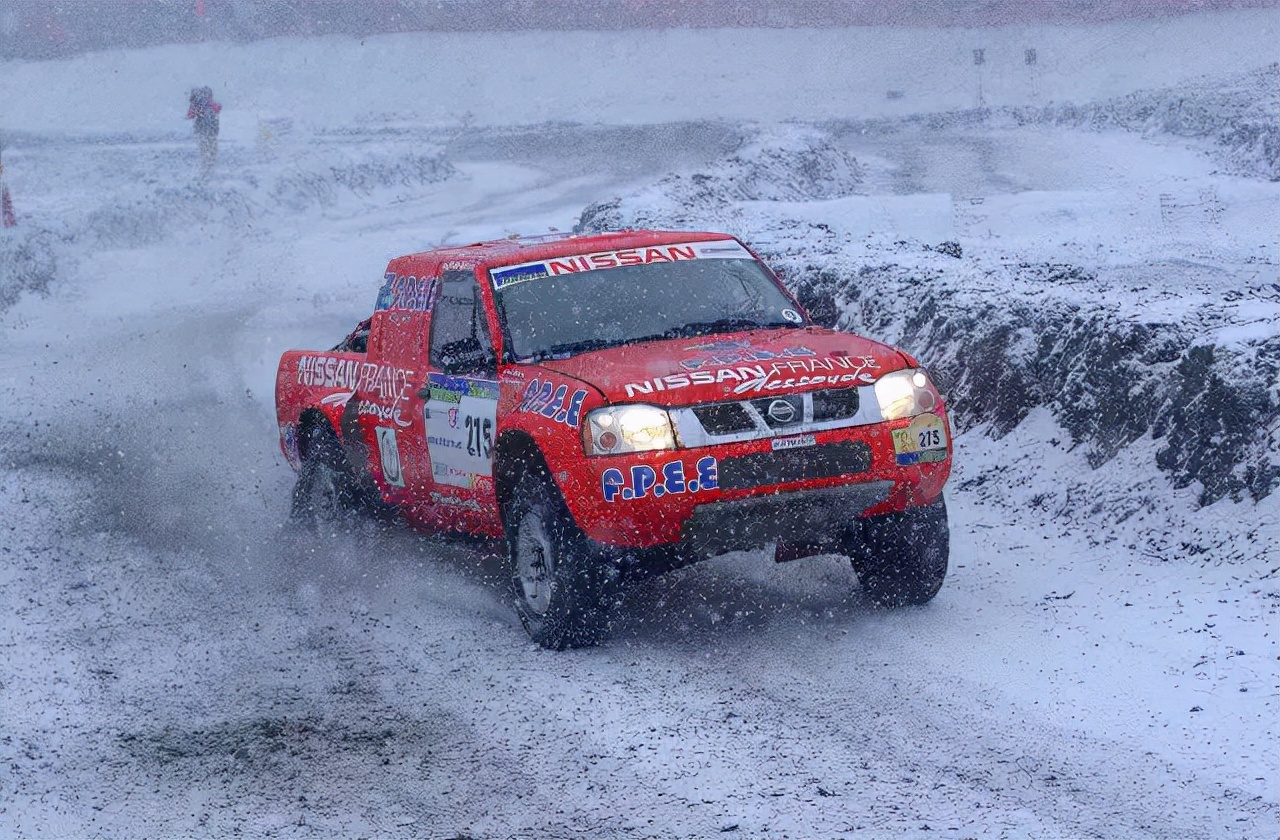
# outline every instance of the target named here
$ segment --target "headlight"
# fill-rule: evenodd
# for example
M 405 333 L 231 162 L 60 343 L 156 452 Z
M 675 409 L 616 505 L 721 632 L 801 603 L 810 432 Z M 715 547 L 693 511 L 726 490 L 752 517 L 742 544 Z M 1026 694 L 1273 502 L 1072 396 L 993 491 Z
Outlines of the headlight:
M 875 382 L 874 388 L 882 416 L 887 420 L 897 419 L 934 411 L 938 406 L 940 399 L 936 389 L 923 369 L 907 369 L 887 374 Z
M 584 447 L 588 456 L 675 449 L 675 439 L 670 417 L 667 411 L 655 406 L 643 404 L 630 404 L 596 409 L 590 413 L 584 426 Z

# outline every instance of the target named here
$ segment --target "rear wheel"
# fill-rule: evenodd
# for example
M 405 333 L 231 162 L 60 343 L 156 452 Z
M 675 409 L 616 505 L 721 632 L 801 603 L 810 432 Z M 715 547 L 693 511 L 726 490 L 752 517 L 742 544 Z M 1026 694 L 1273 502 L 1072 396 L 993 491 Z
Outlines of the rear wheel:
M 879 605 L 890 607 L 926 604 L 939 592 L 947 572 L 949 563 L 949 529 L 945 500 L 941 496 L 934 503 L 925 507 L 859 520 L 845 537 L 845 548 L 865 592 Z
M 310 426 L 304 437 L 302 464 L 292 496 L 291 519 L 296 523 L 313 528 L 352 524 L 367 508 L 365 496 L 357 484 L 338 439 L 331 427 L 324 423 L 317 423 Z
M 577 526 L 554 485 L 546 475 L 538 472 L 524 474 L 518 481 L 504 512 L 509 567 L 515 609 L 531 638 L 540 645 L 553 650 L 594 645 L 605 637 L 618 577 L 617 569 L 593 547 Z

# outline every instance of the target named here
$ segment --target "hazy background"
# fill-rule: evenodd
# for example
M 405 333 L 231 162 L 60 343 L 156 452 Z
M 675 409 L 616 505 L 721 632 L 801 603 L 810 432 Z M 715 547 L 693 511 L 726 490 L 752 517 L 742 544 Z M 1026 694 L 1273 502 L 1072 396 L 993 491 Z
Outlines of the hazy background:
M 1124 19 L 1161 17 L 1182 12 L 1265 7 L 1269 0 L 958 0 L 942 3 L 931 0 L 784 0 L 745 3 L 740 0 L 366 0 L 276 0 L 266 3 L 249 0 L 14 0 L 0 7 L 0 58 L 48 58 L 92 50 L 214 40 L 242 42 L 285 35 L 368 34 L 421 31 L 456 31 L 614 29 L 644 30 L 665 28 L 906 26 L 985 27 L 1033 23 L 1095 23 Z
M 0 16 L 57 11 L 66 53 L 0 60 L 0 134 L 18 225 L 0 229 L 0 836 L 757 837 L 765 836 L 1258 838 L 1280 835 L 1280 642 L 1276 635 L 1280 524 L 1280 8 L 1063 4 L 656 4 L 113 4 L 7 3 Z M 831 293 L 845 328 L 904 346 L 944 381 L 955 423 L 951 571 L 937 599 L 920 609 L 877 610 L 839 555 L 776 565 L 769 551 L 738 552 L 627 588 L 605 645 L 557 654 L 532 646 L 508 604 L 500 547 L 381 527 L 307 537 L 284 528 L 294 476 L 279 451 L 272 392 L 282 350 L 331 347 L 370 311 L 388 258 L 415 250 L 524 233 L 628 225 L 728 230 L 756 247 L 797 291 Z M 218 164 L 203 172 L 186 112 L 189 87 L 209 84 L 224 107 Z M 838 8 L 885 25 L 720 26 L 735 10 L 794 18 Z M 498 29 L 548 12 L 632 15 L 636 26 Z M 453 28 L 374 33 L 369 13 L 454 14 Z M 262 33 L 174 39 L 168 23 L 141 26 L 133 12 Z M 86 50 L 83 39 L 127 32 L 139 45 Z M 697 27 L 649 23 L 698 11 Z

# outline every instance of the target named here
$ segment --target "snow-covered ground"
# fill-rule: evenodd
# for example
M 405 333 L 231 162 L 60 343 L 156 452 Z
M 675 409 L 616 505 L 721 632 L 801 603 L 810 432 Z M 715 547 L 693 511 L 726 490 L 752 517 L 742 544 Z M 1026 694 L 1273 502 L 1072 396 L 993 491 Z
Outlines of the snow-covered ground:
M 1279 462 L 1280 184 L 1275 177 L 1280 11 L 1272 8 L 1090 26 L 960 30 L 706 31 L 415 35 L 156 48 L 0 66 L 5 172 L 20 224 L 0 234 L 0 828 L 3 836 L 743 836 L 1276 837 L 1280 830 L 1278 589 L 1280 500 L 1270 470 Z M 962 421 L 951 493 L 953 572 L 930 606 L 888 613 L 870 606 L 841 557 L 777 564 L 761 553 L 737 553 L 630 587 L 605 646 L 556 654 L 532 646 L 504 601 L 500 564 L 490 547 L 389 529 L 314 541 L 282 530 L 292 475 L 277 451 L 271 402 L 275 363 L 284 348 L 330 346 L 369 310 L 386 258 L 435 244 L 604 223 L 731 229 L 772 257 L 794 285 L 835 295 L 848 327 L 902 343 L 949 377 Z M 210 84 L 225 106 L 221 159 L 203 179 L 183 112 L 191 84 Z M 970 54 L 986 48 L 981 79 Z

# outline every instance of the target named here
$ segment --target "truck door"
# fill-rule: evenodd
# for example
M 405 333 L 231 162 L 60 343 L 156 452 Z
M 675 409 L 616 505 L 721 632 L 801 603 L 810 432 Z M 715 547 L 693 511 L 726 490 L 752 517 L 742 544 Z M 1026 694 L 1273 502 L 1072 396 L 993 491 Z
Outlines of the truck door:
M 431 480 L 429 502 L 442 527 L 470 530 L 490 526 L 497 521 L 493 473 L 493 447 L 496 430 L 498 392 L 496 355 L 473 270 L 448 270 L 441 273 L 440 288 L 431 316 L 428 380 L 421 393 Z
M 356 397 L 348 404 L 344 420 L 355 420 L 362 431 L 359 437 L 373 457 L 372 465 L 385 497 L 414 519 L 415 490 L 425 480 L 419 474 L 426 460 L 418 392 L 427 377 L 427 335 L 430 304 L 436 282 L 428 267 L 399 265 L 399 271 L 388 271 L 371 319 L 367 363 L 362 365 Z

